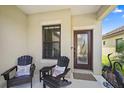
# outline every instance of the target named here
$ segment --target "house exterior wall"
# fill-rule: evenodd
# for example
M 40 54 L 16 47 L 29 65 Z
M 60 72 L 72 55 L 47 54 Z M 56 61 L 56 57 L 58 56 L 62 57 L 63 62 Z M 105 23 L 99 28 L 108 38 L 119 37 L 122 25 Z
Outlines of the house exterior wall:
M 102 54 L 105 55 L 109 54 L 110 53 L 115 53 L 116 51 L 116 39 L 123 38 L 124 40 L 124 34 L 120 34 L 122 35 L 113 36 L 103 39 L 102 40 Z M 105 40 L 105 45 L 103 45 L 103 43 Z
M 15 6 L 0 6 L 0 74 L 2 74 L 2 73 L 16 64 L 17 64 L 17 57 L 21 56 L 22 55 L 27 54 L 26 39 L 27 23 L 27 16 L 20 10 Z M 3 87 L 5 84 L 5 82 L 2 76 L 0 76 L 0 87 Z
M 102 49 L 101 40 L 102 42 L 101 35 L 101 23 L 97 21 L 95 14 L 84 15 L 72 16 L 71 17 L 71 12 L 68 8 L 67 10 L 53 11 L 55 12 L 38 13 L 39 14 L 30 15 L 28 18 L 28 50 L 29 54 L 33 55 L 37 67 L 37 71 L 44 66 L 46 66 L 56 64 L 57 60 L 43 59 L 42 58 L 42 25 L 46 25 L 51 24 L 61 23 L 61 55 L 64 55 L 69 57 L 70 59 L 70 65 L 72 73 L 74 69 L 73 63 L 74 65 L 73 56 L 73 49 L 70 48 L 73 47 L 73 32 L 76 28 L 76 30 L 83 29 L 93 29 L 93 65 L 93 72 L 96 74 L 100 74 L 101 72 L 101 47 Z

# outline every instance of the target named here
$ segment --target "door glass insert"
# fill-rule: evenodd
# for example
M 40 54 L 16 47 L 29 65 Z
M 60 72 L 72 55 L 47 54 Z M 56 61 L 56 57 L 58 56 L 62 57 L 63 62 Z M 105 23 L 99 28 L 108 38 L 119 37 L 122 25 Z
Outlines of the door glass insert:
M 77 64 L 88 64 L 88 34 L 77 34 Z

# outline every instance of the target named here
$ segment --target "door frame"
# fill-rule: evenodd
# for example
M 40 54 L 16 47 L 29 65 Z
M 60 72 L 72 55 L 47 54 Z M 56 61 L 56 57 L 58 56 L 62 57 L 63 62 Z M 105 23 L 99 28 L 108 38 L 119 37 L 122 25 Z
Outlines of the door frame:
M 74 30 L 73 34 L 74 38 L 73 40 L 74 44 L 73 42 L 74 46 L 73 50 L 74 58 L 74 70 L 75 68 L 78 69 L 82 69 L 93 70 L 93 29 L 85 29 L 87 30 L 83 29 L 81 30 Z M 76 55 L 75 48 L 76 50 L 76 36 L 77 34 L 81 34 L 82 33 L 87 33 L 89 38 L 88 39 L 88 43 L 89 41 L 88 46 L 89 46 L 88 49 L 89 53 L 88 51 L 88 64 L 89 62 L 88 66 L 84 65 L 78 65 L 76 61 L 77 60 Z

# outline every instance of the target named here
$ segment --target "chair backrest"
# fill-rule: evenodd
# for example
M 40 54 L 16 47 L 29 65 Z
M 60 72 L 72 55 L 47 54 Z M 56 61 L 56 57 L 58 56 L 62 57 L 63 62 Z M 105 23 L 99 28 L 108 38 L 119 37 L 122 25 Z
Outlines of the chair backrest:
M 32 64 L 33 57 L 32 57 L 28 55 L 25 55 L 18 58 L 18 65 L 22 66 Z
M 57 65 L 61 67 L 66 67 L 66 69 L 67 69 L 69 62 L 70 61 L 68 57 L 64 56 L 60 56 L 58 59 Z

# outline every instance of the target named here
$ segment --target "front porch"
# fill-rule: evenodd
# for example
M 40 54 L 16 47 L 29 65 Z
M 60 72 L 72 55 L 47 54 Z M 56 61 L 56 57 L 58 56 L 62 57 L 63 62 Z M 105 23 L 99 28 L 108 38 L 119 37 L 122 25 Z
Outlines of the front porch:
M 55 6 L 57 7 L 52 6 L 20 6 L 16 5 L 18 6 L 0 6 L 0 24 L 2 24 L 1 28 L 2 28 L 1 32 L 0 33 L 0 41 L 2 45 L 0 49 L 1 50 L 0 57 L 0 63 L 1 67 L 0 70 L 0 74 L 2 73 L 12 66 L 16 65 L 17 63 L 17 58 L 20 56 L 27 54 L 31 55 L 33 58 L 33 62 L 36 66 L 35 74 L 33 80 L 33 87 L 36 88 L 42 88 L 42 81 L 40 84 L 39 79 L 39 70 L 45 66 L 49 66 L 53 65 L 57 63 L 57 57 L 61 55 L 62 56 L 67 56 L 70 60 L 69 64 L 69 68 L 71 68 L 70 72 L 67 74 L 66 78 L 72 82 L 73 83 L 66 88 L 84 88 L 82 87 L 90 88 L 94 87 L 95 88 L 100 88 L 104 87 L 103 84 L 104 80 L 101 75 L 101 71 L 102 65 L 101 66 L 102 56 L 102 35 L 101 22 L 104 17 L 116 7 L 114 6 L 101 6 L 103 5 L 95 6 Z M 83 63 L 77 62 L 76 62 L 77 66 L 77 68 L 75 68 L 75 62 L 78 58 L 75 58 L 75 51 L 76 47 L 77 47 L 76 56 L 80 56 L 78 52 L 79 48 L 73 44 L 79 41 L 75 41 L 74 33 L 80 31 L 83 38 L 82 34 L 86 35 L 86 41 L 87 45 L 84 47 L 88 47 L 84 54 L 87 58 L 86 61 L 88 61 Z M 93 75 L 97 81 L 79 80 L 74 78 L 73 75 L 74 71 L 76 73 L 85 73 Z M 0 87 L 4 87 L 6 86 L 5 81 L 2 76 L 1 78 L 0 76 Z M 22 88 L 27 88 L 29 87 L 28 83 L 23 85 L 17 86 L 15 87 Z M 89 31 L 90 29 L 92 32 L 92 36 L 91 33 L 87 33 L 87 31 Z M 77 69 L 80 65 L 81 66 L 81 70 Z M 54 32 L 53 29 L 57 29 Z M 43 10 L 44 8 L 45 7 L 46 10 Z M 86 33 L 84 33 L 81 32 L 86 32 Z M 48 35 L 47 37 L 46 32 Z M 26 10 L 29 9 L 28 11 Z

